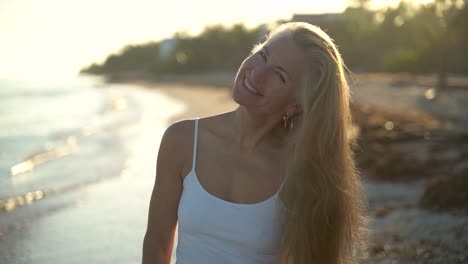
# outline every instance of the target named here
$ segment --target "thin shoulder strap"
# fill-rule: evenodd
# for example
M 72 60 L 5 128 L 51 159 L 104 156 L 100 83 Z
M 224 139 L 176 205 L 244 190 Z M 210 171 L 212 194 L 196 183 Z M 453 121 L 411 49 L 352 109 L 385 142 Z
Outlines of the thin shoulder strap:
M 280 188 L 279 186 L 278 192 L 280 192 L 284 186 L 285 183 L 288 177 L 288 174 L 285 173 L 285 176 L 280 185 Z
M 199 118 L 195 119 L 194 134 L 193 154 L 192 157 L 193 157 L 192 164 L 192 170 L 196 169 L 195 168 L 196 161 L 197 147 L 198 129 L 198 124 Z
M 283 188 L 286 181 L 288 177 L 287 176 L 289 175 L 286 175 L 282 181 L 278 190 L 279 193 Z

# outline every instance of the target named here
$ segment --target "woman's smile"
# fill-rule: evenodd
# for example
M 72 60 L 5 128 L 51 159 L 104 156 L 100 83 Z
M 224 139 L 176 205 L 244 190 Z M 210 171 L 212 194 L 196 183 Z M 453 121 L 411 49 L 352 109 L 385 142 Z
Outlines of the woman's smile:
M 250 83 L 246 77 L 244 77 L 243 81 L 243 85 L 248 91 L 257 96 L 264 96 L 260 93 L 259 93 L 257 89 Z

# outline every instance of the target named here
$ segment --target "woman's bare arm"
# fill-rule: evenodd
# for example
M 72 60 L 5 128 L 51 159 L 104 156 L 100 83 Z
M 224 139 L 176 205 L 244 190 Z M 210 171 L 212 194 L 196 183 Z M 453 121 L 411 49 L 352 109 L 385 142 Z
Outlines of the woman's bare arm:
M 182 189 L 182 183 L 181 170 L 183 161 L 186 156 L 187 142 L 188 129 L 193 126 L 187 121 L 183 121 L 171 125 L 165 132 L 161 141 L 157 160 L 156 179 L 152 194 L 149 208 L 148 223 L 143 245 L 143 264 L 169 264 L 171 259 L 172 248 L 173 249 L 175 230 L 177 222 L 177 211 Z

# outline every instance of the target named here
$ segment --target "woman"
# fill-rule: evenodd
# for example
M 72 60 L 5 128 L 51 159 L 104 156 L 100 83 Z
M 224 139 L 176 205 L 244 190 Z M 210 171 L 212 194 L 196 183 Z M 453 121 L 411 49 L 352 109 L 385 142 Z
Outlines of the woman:
M 354 165 L 350 138 L 351 118 L 349 106 L 349 92 L 341 57 L 331 39 L 321 29 L 306 23 L 286 23 L 277 29 L 244 60 L 237 73 L 232 91 L 233 98 L 240 106 L 234 111 L 201 119 L 181 121 L 170 126 L 164 134 L 159 151 L 155 185 L 150 205 L 148 226 L 143 249 L 143 263 L 170 263 L 176 226 L 178 222 L 177 263 L 309 263 L 346 264 L 354 262 L 353 251 L 357 243 L 361 243 L 361 228 L 365 206 L 361 184 Z

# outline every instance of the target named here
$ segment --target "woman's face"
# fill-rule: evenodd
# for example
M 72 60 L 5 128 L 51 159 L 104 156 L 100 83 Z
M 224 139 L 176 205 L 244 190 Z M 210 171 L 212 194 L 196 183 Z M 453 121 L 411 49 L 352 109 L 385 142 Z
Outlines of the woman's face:
M 278 34 L 270 39 L 254 53 L 245 59 L 241 65 L 236 76 L 232 92 L 233 98 L 237 103 L 257 112 L 267 114 L 280 113 L 284 114 L 288 106 L 295 105 L 296 101 L 296 96 L 303 76 L 306 72 L 307 65 L 304 52 L 291 41 L 290 33 L 286 31 Z

